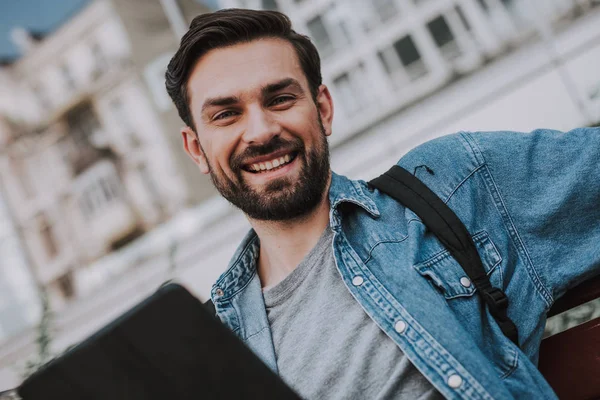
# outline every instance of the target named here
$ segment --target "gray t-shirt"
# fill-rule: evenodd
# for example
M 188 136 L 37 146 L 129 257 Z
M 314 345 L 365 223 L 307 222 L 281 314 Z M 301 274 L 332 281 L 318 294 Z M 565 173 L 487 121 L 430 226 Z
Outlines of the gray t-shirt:
M 328 227 L 315 246 L 292 273 L 274 287 L 265 289 L 263 293 L 276 353 L 278 369 L 282 378 L 305 399 L 444 399 L 441 395 L 413 365 L 397 346 L 367 315 L 345 286 L 335 266 L 332 247 L 333 232 Z

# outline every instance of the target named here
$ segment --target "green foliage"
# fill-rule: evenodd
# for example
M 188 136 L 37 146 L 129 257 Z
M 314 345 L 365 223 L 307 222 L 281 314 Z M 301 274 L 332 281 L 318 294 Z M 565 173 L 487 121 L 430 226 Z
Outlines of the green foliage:
M 52 342 L 51 332 L 53 317 L 47 293 L 41 289 L 40 294 L 42 305 L 42 314 L 38 325 L 36 342 L 38 349 L 37 354 L 35 358 L 27 361 L 25 367 L 23 374 L 24 379 L 31 375 L 52 358 L 51 349 L 51 340 Z

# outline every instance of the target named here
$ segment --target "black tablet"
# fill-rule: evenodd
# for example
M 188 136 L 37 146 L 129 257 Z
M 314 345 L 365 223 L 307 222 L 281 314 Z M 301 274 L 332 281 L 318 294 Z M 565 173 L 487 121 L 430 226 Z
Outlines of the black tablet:
M 169 284 L 77 346 L 50 362 L 24 381 L 17 391 L 24 400 L 53 399 L 67 400 L 84 399 L 138 400 L 195 399 L 300 399 L 297 395 L 232 333 L 215 318 L 206 311 L 200 301 L 179 285 Z

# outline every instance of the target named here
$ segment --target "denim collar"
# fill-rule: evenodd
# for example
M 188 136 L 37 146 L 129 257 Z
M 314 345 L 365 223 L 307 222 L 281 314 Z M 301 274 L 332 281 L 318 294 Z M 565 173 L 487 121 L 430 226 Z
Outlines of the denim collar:
M 373 193 L 364 181 L 353 181 L 344 176 L 332 172 L 332 178 L 329 193 L 329 198 L 331 207 L 330 216 L 330 223 L 333 228 L 335 224 L 334 218 L 338 213 L 339 206 L 343 203 L 352 203 L 361 207 L 368 212 L 374 217 L 379 217 L 380 213 L 373 199 Z
M 211 292 L 211 297 L 218 308 L 218 303 L 229 299 L 245 288 L 256 273 L 256 263 L 259 253 L 259 239 L 255 232 L 252 228 L 246 235 L 238 247 L 231 260 L 228 269 L 221 276 L 213 286 Z M 374 217 L 379 217 L 380 213 L 373 199 L 373 194 L 364 181 L 354 181 L 333 172 L 329 190 L 330 212 L 329 218 L 332 229 L 338 231 L 341 224 L 341 216 L 338 210 L 341 203 L 352 203 L 362 208 Z

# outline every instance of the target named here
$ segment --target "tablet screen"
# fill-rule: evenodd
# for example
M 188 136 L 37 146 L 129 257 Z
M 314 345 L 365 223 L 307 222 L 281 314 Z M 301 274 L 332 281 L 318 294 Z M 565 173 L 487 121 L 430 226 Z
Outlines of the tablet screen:
M 65 354 L 47 364 L 25 381 L 17 391 L 24 400 L 51 399 L 69 400 L 74 399 L 148 400 L 157 399 L 300 399 L 295 394 L 232 333 L 205 310 L 201 302 L 179 285 L 169 284 Z

